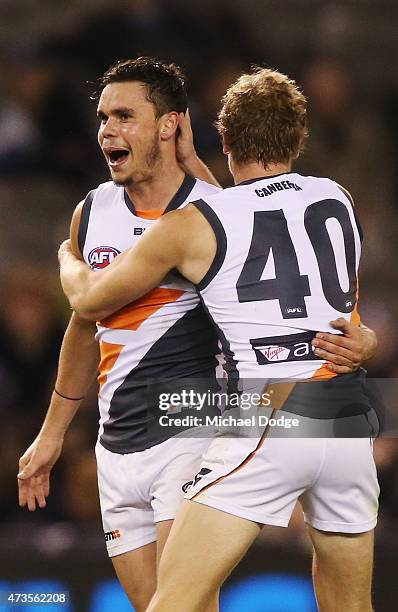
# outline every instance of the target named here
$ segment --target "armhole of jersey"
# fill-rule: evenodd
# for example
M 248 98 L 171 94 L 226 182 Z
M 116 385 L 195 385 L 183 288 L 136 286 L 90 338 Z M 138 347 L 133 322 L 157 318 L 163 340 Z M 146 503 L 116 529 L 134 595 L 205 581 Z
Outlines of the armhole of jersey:
M 217 243 L 217 249 L 214 259 L 207 272 L 202 279 L 196 286 L 199 291 L 205 289 L 214 278 L 219 271 L 225 259 L 227 247 L 227 237 L 223 225 L 215 212 L 203 199 L 192 202 L 192 203 L 204 216 L 211 226 L 215 234 Z
M 83 204 L 82 209 L 79 226 L 78 233 L 78 244 L 82 257 L 86 238 L 89 220 L 91 209 L 92 203 L 95 195 L 96 189 L 90 191 L 87 195 Z
M 353 199 L 349 191 L 337 183 L 336 183 L 339 188 L 349 200 L 351 204 L 358 231 L 361 243 L 362 245 L 363 241 L 363 231 L 357 215 L 356 208 L 354 204 Z

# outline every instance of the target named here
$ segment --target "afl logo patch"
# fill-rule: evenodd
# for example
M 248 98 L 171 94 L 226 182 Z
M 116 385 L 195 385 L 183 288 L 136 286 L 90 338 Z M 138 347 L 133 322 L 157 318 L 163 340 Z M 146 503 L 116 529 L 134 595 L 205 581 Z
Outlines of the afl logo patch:
M 109 246 L 100 246 L 91 250 L 88 256 L 88 262 L 91 268 L 95 270 L 100 270 L 108 266 L 121 251 Z

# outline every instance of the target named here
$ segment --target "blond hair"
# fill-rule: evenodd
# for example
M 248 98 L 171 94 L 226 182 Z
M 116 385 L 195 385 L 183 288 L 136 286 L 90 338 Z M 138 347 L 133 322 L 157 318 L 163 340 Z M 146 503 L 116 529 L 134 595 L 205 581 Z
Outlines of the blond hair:
M 242 75 L 235 83 L 230 86 L 222 100 L 222 106 L 216 122 L 216 126 L 235 162 L 241 164 L 252 162 L 262 163 L 265 167 L 271 163 L 287 162 L 298 156 L 302 149 L 308 133 L 306 123 L 306 98 L 293 80 L 275 70 L 256 67 L 251 73 Z

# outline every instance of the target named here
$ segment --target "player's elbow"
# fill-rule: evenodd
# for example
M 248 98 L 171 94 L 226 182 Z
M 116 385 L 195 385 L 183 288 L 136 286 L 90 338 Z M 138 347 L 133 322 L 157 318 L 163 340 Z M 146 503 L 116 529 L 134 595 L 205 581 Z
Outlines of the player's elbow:
M 80 296 L 75 296 L 70 298 L 70 303 L 72 308 L 77 315 L 82 319 L 89 321 L 96 321 L 103 318 L 104 314 L 102 309 L 96 305 L 90 297 L 90 295 L 82 295 Z

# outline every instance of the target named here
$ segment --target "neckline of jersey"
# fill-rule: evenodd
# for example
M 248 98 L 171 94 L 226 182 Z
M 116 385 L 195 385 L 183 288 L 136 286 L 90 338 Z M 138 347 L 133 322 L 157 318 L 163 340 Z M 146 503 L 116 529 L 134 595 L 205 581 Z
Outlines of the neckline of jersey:
M 196 183 L 196 179 L 191 176 L 186 174 L 180 186 L 164 210 L 162 214 L 166 214 L 166 213 L 176 209 L 184 203 L 188 197 Z M 124 190 L 124 200 L 127 207 L 135 216 L 138 216 L 136 210 L 135 206 L 133 202 L 130 198 L 125 189 Z
M 239 183 L 238 183 L 234 186 L 237 186 L 248 185 L 261 180 L 270 179 L 294 173 L 293 171 L 290 171 L 286 172 L 280 173 L 273 175 L 263 176 L 254 178 L 252 179 L 248 179 Z
M 141 218 L 148 220 L 156 220 L 162 216 L 163 214 L 163 210 L 155 209 L 146 210 L 142 210 L 136 209 L 136 215 Z

